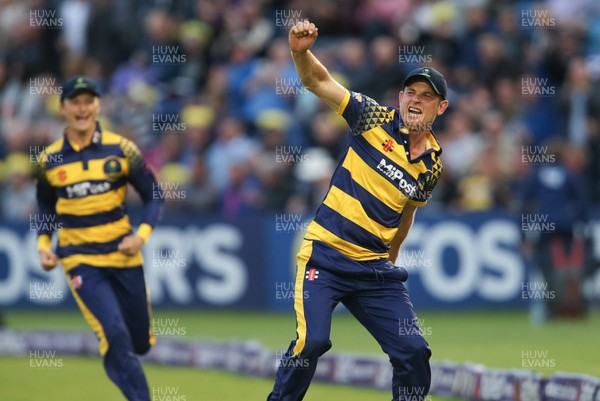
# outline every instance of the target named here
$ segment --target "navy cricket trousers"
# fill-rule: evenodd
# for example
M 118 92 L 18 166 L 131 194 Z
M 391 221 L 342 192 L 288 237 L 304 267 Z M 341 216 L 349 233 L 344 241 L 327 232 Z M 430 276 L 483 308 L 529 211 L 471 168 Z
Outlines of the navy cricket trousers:
M 108 376 L 120 389 L 126 398 L 131 401 L 150 401 L 148 385 L 140 362 L 135 354 L 145 354 L 156 341 L 150 325 L 151 314 L 142 266 L 127 268 L 101 268 L 84 265 L 80 265 L 68 271 L 67 276 L 71 291 L 84 317 L 99 339 L 99 350 L 104 359 L 104 366 Z
M 403 283 L 407 277 L 406 270 L 394 266 L 385 260 L 363 262 L 353 261 L 322 242 L 305 240 L 297 256 L 297 270 L 294 305 L 297 323 L 296 339 L 292 343 L 279 364 L 273 389 L 266 401 L 302 401 L 316 370 L 318 358 L 331 348 L 330 333 L 332 314 L 336 305 L 341 302 L 371 334 L 389 357 L 393 370 L 392 389 L 393 401 L 422 401 L 429 391 L 431 376 L 429 361 L 431 351 L 418 326 L 413 307 Z

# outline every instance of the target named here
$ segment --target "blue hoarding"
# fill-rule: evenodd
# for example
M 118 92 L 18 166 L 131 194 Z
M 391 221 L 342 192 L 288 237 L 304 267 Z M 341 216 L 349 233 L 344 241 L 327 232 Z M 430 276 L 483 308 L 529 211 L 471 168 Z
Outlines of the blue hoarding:
M 198 216 L 165 216 L 144 248 L 145 273 L 153 304 L 159 306 L 193 306 L 234 307 L 279 310 L 291 309 L 293 304 L 294 256 L 308 222 L 300 215 L 280 214 L 239 220 L 227 220 Z M 487 212 L 468 214 L 419 214 L 401 251 L 397 263 L 406 267 L 410 273 L 407 286 L 416 308 L 459 308 L 505 306 L 526 307 L 528 303 L 523 301 L 522 290 L 527 281 L 527 265 L 518 252 L 521 238 L 521 228 L 515 220 L 506 214 Z M 40 268 L 36 250 L 35 233 L 27 223 L 4 223 L 0 227 L 0 307 L 41 305 L 48 306 L 74 305 L 61 269 L 46 273 Z

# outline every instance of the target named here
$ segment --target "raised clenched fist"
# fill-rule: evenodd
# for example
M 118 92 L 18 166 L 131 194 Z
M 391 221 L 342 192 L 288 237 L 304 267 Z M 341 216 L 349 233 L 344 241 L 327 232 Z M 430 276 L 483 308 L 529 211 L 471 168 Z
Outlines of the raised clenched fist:
M 301 53 L 305 52 L 311 48 L 316 39 L 318 35 L 318 28 L 312 23 L 307 20 L 299 22 L 290 29 L 289 36 L 289 42 L 291 51 L 295 53 Z

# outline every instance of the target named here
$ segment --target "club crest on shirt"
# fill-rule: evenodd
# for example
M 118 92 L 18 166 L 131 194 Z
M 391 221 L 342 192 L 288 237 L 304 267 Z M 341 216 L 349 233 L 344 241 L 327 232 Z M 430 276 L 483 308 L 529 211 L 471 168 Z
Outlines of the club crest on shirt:
M 114 181 L 118 179 L 122 174 L 122 167 L 121 163 L 117 157 L 112 156 L 107 158 L 106 158 L 105 162 L 103 166 L 103 170 L 107 177 L 109 181 Z

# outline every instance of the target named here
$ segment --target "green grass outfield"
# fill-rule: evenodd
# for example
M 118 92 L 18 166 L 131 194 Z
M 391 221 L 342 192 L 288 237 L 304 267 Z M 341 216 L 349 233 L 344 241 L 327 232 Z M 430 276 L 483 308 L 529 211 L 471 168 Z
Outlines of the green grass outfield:
M 526 312 L 493 311 L 461 313 L 449 312 L 420 313 L 420 322 L 433 351 L 432 360 L 449 359 L 458 362 L 471 361 L 493 367 L 510 369 L 536 365 L 551 366 L 534 369 L 545 375 L 558 371 L 584 373 L 600 377 L 600 365 L 596 362 L 600 348 L 597 338 L 600 328 L 600 312 L 583 321 L 571 320 L 552 322 L 540 327 L 531 326 Z M 0 401 L 68 401 L 75 400 L 98 401 L 121 400 L 118 390 L 110 382 L 104 373 L 100 358 L 64 357 L 62 368 L 42 369 L 29 368 L 28 357 L 0 357 Z M 170 319 L 169 324 L 179 328 L 182 340 L 201 337 L 216 339 L 257 339 L 265 346 L 275 350 L 284 351 L 294 335 L 294 318 L 292 313 L 274 314 L 243 312 L 192 310 L 181 311 L 155 310 L 154 319 Z M 179 401 L 217 401 L 264 400 L 272 385 L 272 380 L 252 378 L 223 372 L 161 366 L 146 364 L 145 368 L 151 389 L 158 391 L 178 391 L 179 398 L 170 398 Z M 36 310 L 32 311 L 12 311 L 4 313 L 7 328 L 22 329 L 87 330 L 87 326 L 77 311 Z M 334 316 L 332 331 L 333 352 L 339 351 L 382 355 L 378 345 L 362 327 L 349 314 L 341 313 Z M 330 400 L 361 401 L 390 400 L 390 393 L 380 391 L 314 383 L 305 400 Z

